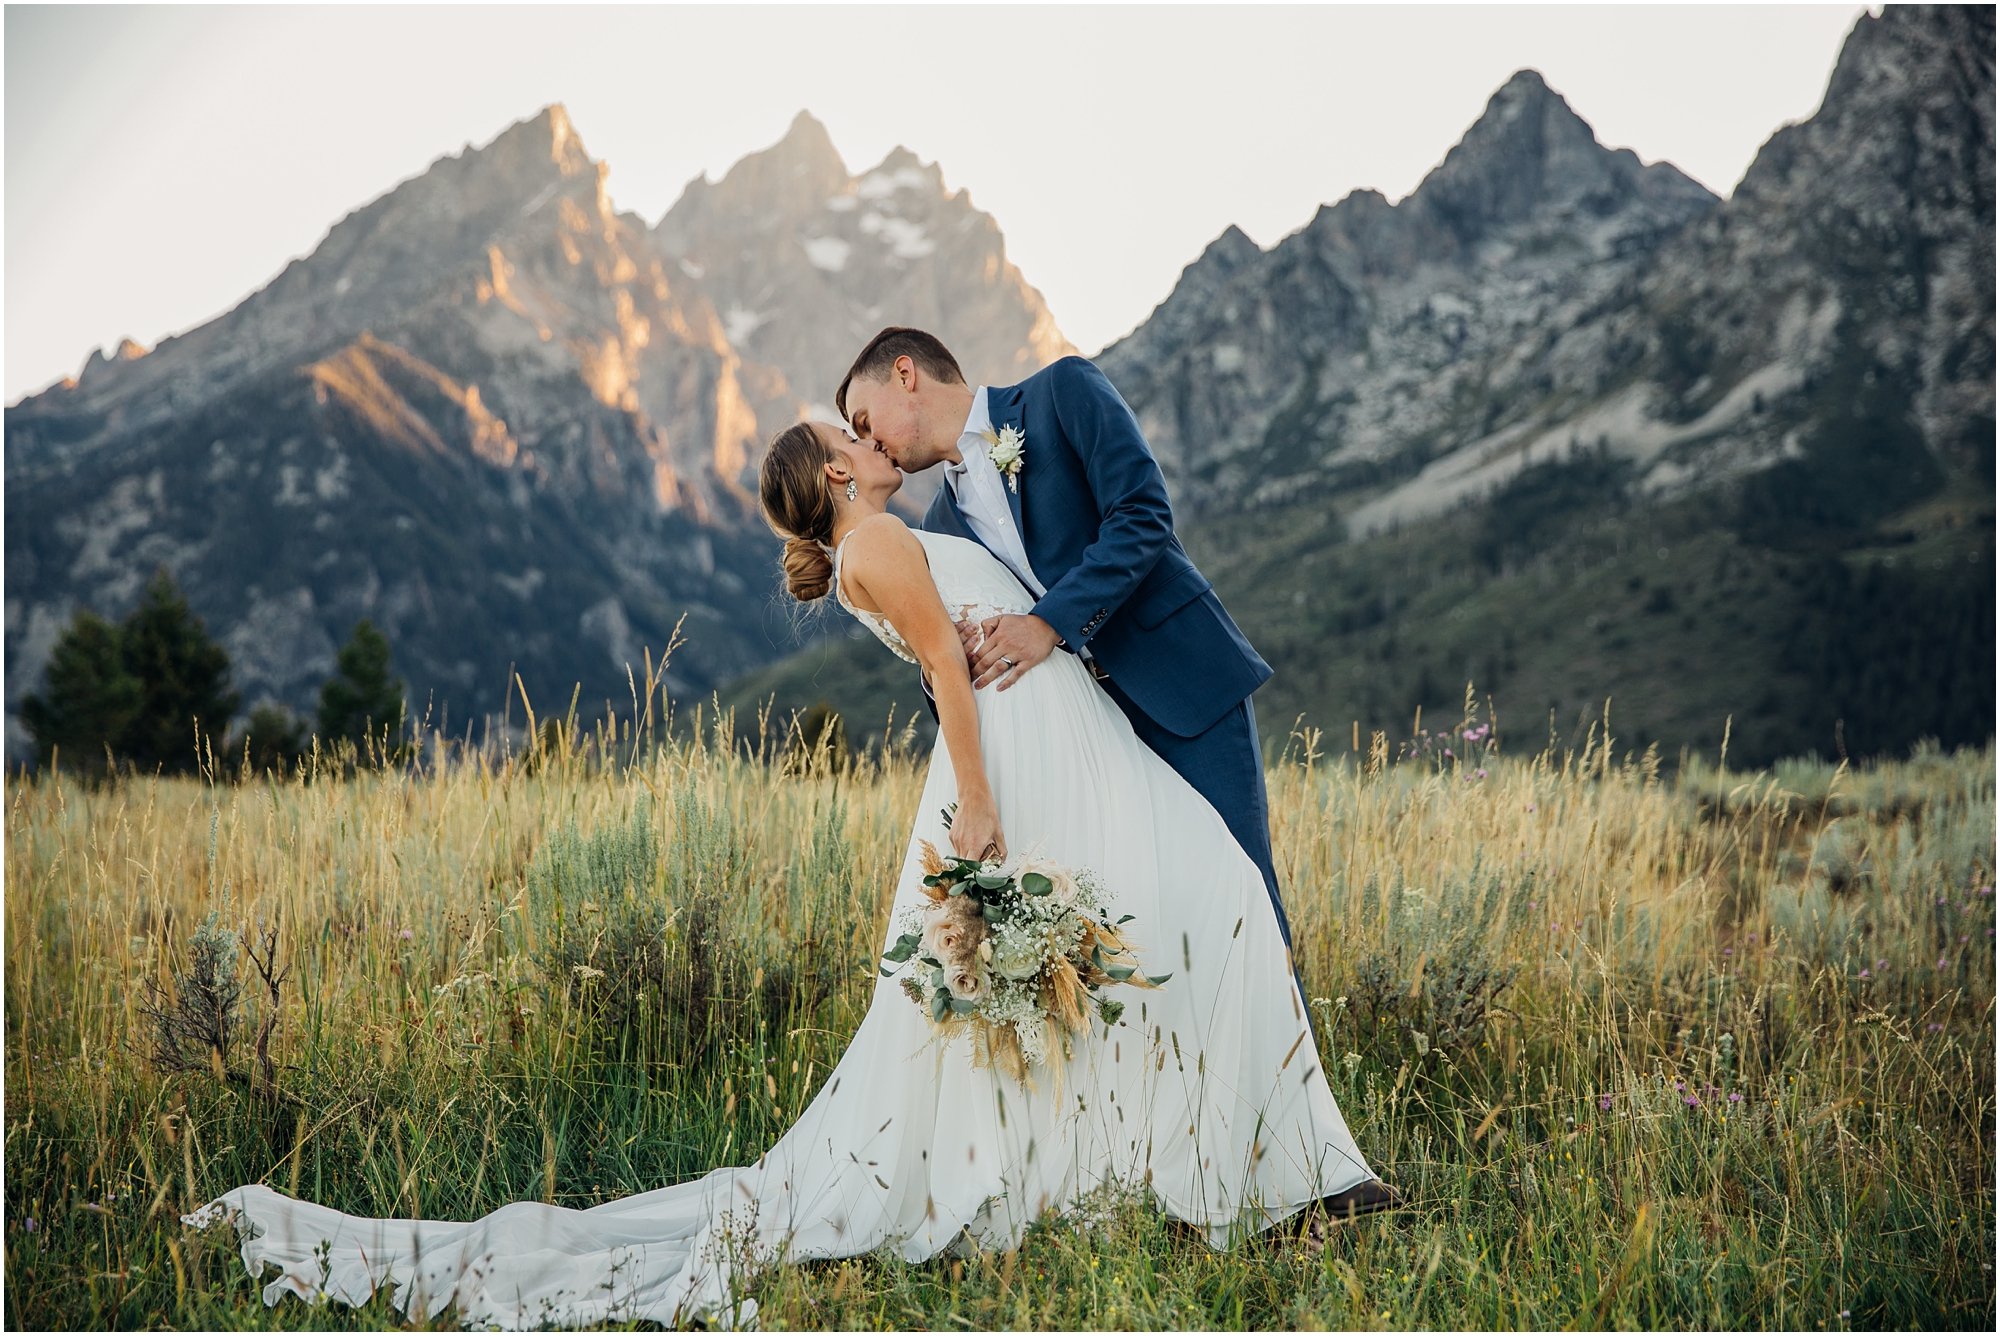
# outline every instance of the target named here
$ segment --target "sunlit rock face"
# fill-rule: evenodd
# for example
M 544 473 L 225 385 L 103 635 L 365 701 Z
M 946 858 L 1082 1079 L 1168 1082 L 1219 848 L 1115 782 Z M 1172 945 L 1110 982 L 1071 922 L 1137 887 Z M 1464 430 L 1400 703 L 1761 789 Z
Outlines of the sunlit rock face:
M 121 617 L 156 564 L 166 564 L 231 656 L 246 707 L 267 698 L 310 712 L 339 642 L 364 614 L 387 633 L 416 711 L 458 726 L 487 714 L 523 721 L 522 689 L 537 709 L 611 701 L 629 710 L 633 684 L 681 628 L 666 685 L 696 695 L 798 645 L 798 630 L 774 604 L 777 545 L 757 513 L 753 485 L 764 442 L 834 386 L 796 351 L 816 338 L 829 365 L 870 318 L 833 330 L 832 315 L 849 297 L 777 283 L 761 343 L 739 314 L 750 293 L 728 282 L 765 262 L 750 241 L 728 262 L 730 218 L 778 218 L 790 178 L 749 161 L 710 202 L 705 250 L 726 294 L 719 313 L 695 261 L 665 252 L 643 220 L 612 206 L 606 165 L 591 159 L 563 107 L 553 104 L 479 148 L 468 146 L 337 221 L 320 244 L 226 314 L 146 350 L 131 340 L 6 412 L 7 679 L 10 756 L 26 754 L 12 708 L 38 682 L 54 637 L 78 604 Z M 891 306 L 900 291 L 935 294 L 929 313 L 985 292 L 987 305 L 968 308 L 967 355 L 1013 369 L 1067 349 L 1032 291 L 1003 260 L 997 231 L 925 168 L 930 211 L 893 212 L 914 199 L 899 161 L 886 166 L 895 197 L 849 216 L 856 229 L 949 219 L 980 237 L 926 252 L 911 232 L 890 229 L 903 269 L 875 262 L 868 231 L 853 231 L 846 292 L 865 295 L 864 267 L 873 263 Z M 827 275 L 833 235 L 813 234 L 804 267 Z M 841 172 L 816 199 L 877 190 Z M 1022 314 L 999 319 L 1010 291 Z
M 1057 328 L 1040 295 L 1007 258 L 998 224 L 974 206 L 967 190 L 949 191 L 940 168 L 899 147 L 872 169 L 852 175 L 819 122 L 801 112 L 779 144 L 743 159 L 718 182 L 697 178 L 653 230 L 654 243 L 680 273 L 696 279 L 713 302 L 733 347 L 784 374 L 791 388 L 820 411 L 831 412 L 834 389 L 865 341 L 885 325 L 924 328 L 946 341 L 972 383 L 1010 383 L 1074 350 Z

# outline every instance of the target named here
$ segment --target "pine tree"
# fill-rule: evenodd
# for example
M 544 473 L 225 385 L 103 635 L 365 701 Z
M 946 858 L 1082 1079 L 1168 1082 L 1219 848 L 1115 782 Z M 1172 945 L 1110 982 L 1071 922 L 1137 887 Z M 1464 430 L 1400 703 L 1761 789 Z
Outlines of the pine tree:
M 124 668 L 119 627 L 86 608 L 79 609 L 56 641 L 47 665 L 44 692 L 27 695 L 20 704 L 21 718 L 34 739 L 37 767 L 47 767 L 59 747 L 64 768 L 95 774 L 106 769 L 106 746 L 115 750 L 140 708 L 140 683 Z
M 318 719 L 319 737 L 328 744 L 343 738 L 354 742 L 363 757 L 369 755 L 365 739 L 375 737 L 378 752 L 382 751 L 384 734 L 388 737 L 387 757 L 395 760 L 405 754 L 399 741 L 406 712 L 403 681 L 389 675 L 390 647 L 385 636 L 365 617 L 356 624 L 347 643 L 338 651 L 336 675 L 326 681 L 321 690 Z
M 195 729 L 219 746 L 241 698 L 230 687 L 230 667 L 226 651 L 208 636 L 204 623 L 193 612 L 164 565 L 156 570 L 139 602 L 121 624 L 121 652 L 126 671 L 138 680 L 141 704 L 115 749 L 144 772 L 192 773 L 200 767 Z
M 305 726 L 292 712 L 280 705 L 265 703 L 253 710 L 241 734 L 231 740 L 229 747 L 230 763 L 247 762 L 252 771 L 259 774 L 273 769 L 283 778 L 306 749 Z

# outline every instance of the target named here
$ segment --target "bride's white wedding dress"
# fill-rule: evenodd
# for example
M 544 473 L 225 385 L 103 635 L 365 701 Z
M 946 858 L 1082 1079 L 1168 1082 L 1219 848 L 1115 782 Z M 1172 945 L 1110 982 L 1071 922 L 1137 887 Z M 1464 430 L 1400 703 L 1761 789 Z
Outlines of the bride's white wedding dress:
M 1159 990 L 1109 989 L 1128 1006 L 1113 1028 L 1094 1018 L 1055 1082 L 1046 1071 L 1031 1092 L 994 1069 L 973 1067 L 968 1041 L 934 1042 L 927 1012 L 878 973 L 871 1005 L 845 1053 L 796 1123 L 755 1163 L 581 1209 L 516 1201 L 472 1222 L 359 1218 L 255 1184 L 234 1188 L 183 1219 L 199 1227 L 235 1218 L 250 1274 L 278 1266 L 263 1295 L 273 1305 L 287 1292 L 360 1304 L 386 1283 L 403 1312 L 432 1317 L 454 1302 L 462 1325 L 509 1328 L 625 1321 L 748 1323 L 755 1306 L 733 1294 L 746 1258 L 849 1256 L 889 1247 L 911 1261 L 970 1246 L 1011 1247 L 1043 1209 L 1062 1209 L 1106 1182 L 1145 1186 L 1167 1214 L 1201 1228 L 1216 1247 L 1372 1178 L 1328 1087 L 1262 876 L 1211 805 L 1141 741 L 1077 658 L 1059 650 L 1008 688 L 975 691 L 981 747 L 1011 857 L 1033 853 L 1096 869 L 1151 973 L 1173 972 Z M 957 617 L 1029 611 L 1033 600 L 995 556 L 967 538 L 918 532 L 945 606 Z M 941 812 L 956 796 L 950 755 L 938 740 L 881 941 L 893 945 L 899 910 L 923 903 L 919 840 L 951 853 Z M 895 652 L 912 657 L 887 621 L 846 604 L 835 553 L 835 594 Z

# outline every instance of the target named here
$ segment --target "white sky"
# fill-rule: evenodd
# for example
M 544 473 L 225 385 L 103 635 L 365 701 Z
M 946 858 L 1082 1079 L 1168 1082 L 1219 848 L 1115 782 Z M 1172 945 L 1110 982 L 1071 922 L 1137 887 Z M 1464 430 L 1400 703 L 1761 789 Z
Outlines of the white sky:
M 1398 202 L 1437 164 L 1514 70 L 1535 67 L 1609 145 L 1666 160 L 1725 197 L 1773 130 L 1811 115 L 1860 5 L 1078 6 L 8 6 L 5 11 L 5 401 L 79 370 L 91 349 L 129 335 L 149 346 L 225 311 L 317 245 L 337 219 L 466 144 L 482 144 L 551 101 L 564 102 L 591 156 L 609 163 L 613 201 L 656 222 L 689 180 L 775 142 L 801 107 L 824 121 L 851 171 L 870 167 L 899 142 L 942 165 L 946 182 L 997 218 L 1014 259 L 1077 347 L 1090 354 L 1142 322 L 1200 250 L 1232 221 L 1266 247 L 1351 190 L 1371 186 Z

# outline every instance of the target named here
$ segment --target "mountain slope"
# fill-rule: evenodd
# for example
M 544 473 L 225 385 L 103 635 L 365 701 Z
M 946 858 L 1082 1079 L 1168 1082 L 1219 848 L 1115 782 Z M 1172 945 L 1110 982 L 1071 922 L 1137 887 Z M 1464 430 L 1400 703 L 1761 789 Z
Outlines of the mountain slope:
M 1521 70 L 1407 200 L 1356 191 L 1264 253 L 1233 228 L 1209 246 L 1147 323 L 1096 359 L 1139 414 L 1166 470 L 1185 542 L 1278 675 L 1257 697 L 1267 736 L 1299 715 L 1339 734 L 1408 727 L 1416 708 L 1455 715 L 1467 680 L 1531 735 L 1578 730 L 1610 698 L 1619 735 L 1714 750 L 1729 718 L 1731 756 L 1754 761 L 1806 750 L 1899 751 L 1921 736 L 1979 742 L 1993 729 L 1992 10 L 1898 6 L 1856 22 L 1815 116 L 1772 136 L 1730 201 L 1718 201 L 1670 166 L 1604 147 L 1537 73 Z M 874 682 L 820 650 L 807 670 L 768 669 L 736 690 L 803 704 L 820 696 L 872 721 L 911 684 L 843 699 L 842 684 Z
M 120 616 L 156 563 L 167 565 L 230 654 L 247 705 L 271 698 L 309 713 L 338 643 L 363 614 L 387 633 L 416 709 L 461 726 L 483 715 L 520 714 L 517 687 L 536 705 L 623 703 L 685 617 L 667 687 L 694 697 L 795 646 L 776 594 L 776 545 L 755 511 L 754 476 L 763 443 L 834 383 L 794 390 L 798 350 L 771 343 L 783 367 L 745 353 L 730 336 L 741 295 L 717 265 L 730 316 L 719 315 L 692 259 L 663 251 L 653 228 L 611 205 L 606 178 L 559 104 L 429 168 L 337 222 L 319 245 L 229 312 L 149 351 L 129 342 L 112 357 L 94 353 L 79 376 L 6 410 L 7 703 L 33 688 L 55 637 L 78 604 Z M 1000 254 L 997 230 L 959 194 L 933 200 L 896 177 L 892 200 L 871 202 L 854 225 L 884 226 L 901 205 L 947 218 L 968 239 L 934 258 L 905 253 L 901 300 L 916 292 L 969 301 L 975 287 L 958 269 Z M 1040 341 L 1009 351 L 1005 333 L 982 327 L 969 350 L 1009 366 L 1064 342 L 1011 265 L 986 285 L 982 319 Z M 681 212 L 724 237 L 782 211 L 755 161 Z M 801 299 L 765 333 L 823 326 L 825 312 Z M 828 190 L 854 200 L 878 189 L 841 171 Z M 822 329 L 826 357 L 855 334 Z M 9 708 L 9 753 L 26 752 Z M 1011 291 L 1023 318 L 1003 320 Z

